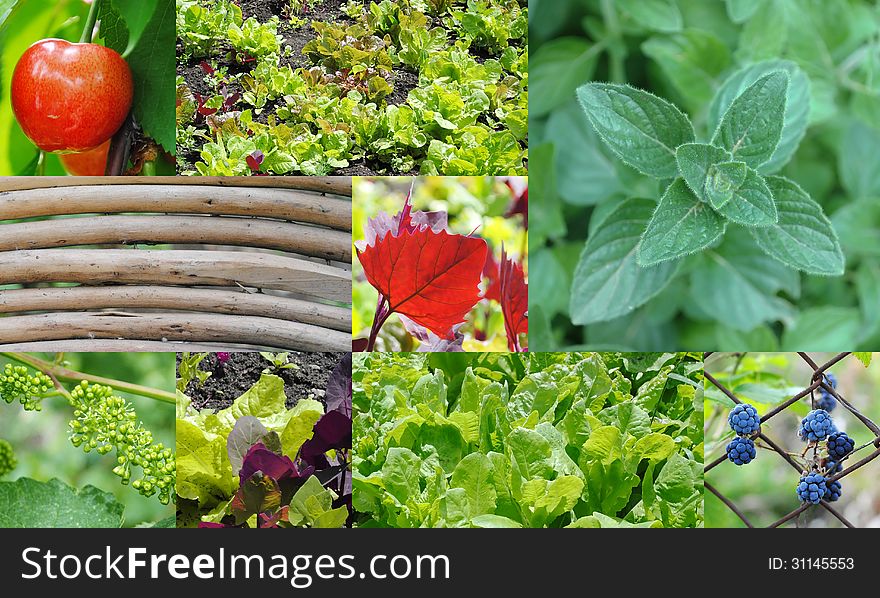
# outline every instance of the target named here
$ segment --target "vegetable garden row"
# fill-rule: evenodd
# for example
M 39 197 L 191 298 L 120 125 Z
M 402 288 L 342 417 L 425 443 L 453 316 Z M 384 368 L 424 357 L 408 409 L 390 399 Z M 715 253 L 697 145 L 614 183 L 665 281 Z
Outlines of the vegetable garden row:
M 418 173 L 456 175 L 526 173 L 528 125 L 528 9 L 526 0 L 382 0 L 375 2 L 325 0 L 177 0 L 178 69 L 177 80 L 178 171 L 183 174 L 218 175 L 278 174 L 345 175 Z

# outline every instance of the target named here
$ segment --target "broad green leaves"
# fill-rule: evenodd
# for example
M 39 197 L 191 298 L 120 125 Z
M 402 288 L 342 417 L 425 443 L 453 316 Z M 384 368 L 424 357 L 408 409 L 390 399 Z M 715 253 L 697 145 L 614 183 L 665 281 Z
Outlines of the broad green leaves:
M 663 195 L 643 235 L 638 252 L 638 263 L 642 266 L 649 266 L 700 251 L 717 241 L 724 234 L 725 226 L 724 219 L 703 202 L 698 200 L 682 179 L 676 179 Z
M 652 37 L 642 44 L 642 51 L 656 62 L 674 87 L 684 106 L 689 110 L 696 112 L 712 99 L 716 85 L 715 80 L 730 64 L 730 53 L 724 43 L 713 34 L 697 29 L 690 29 L 678 34 L 670 36 L 666 35 Z
M 651 30 L 667 32 L 674 32 L 680 30 L 682 26 L 682 16 L 676 3 L 671 0 L 617 0 L 616 4 L 630 17 L 640 25 Z
M 771 256 L 792 267 L 811 274 L 837 276 L 844 274 L 844 257 L 834 229 L 818 204 L 814 201 L 796 184 L 782 177 L 768 177 L 767 182 L 773 194 L 779 214 L 779 222 L 772 226 L 753 230 L 752 234 L 761 248 Z
M 675 149 L 680 145 L 694 140 L 693 128 L 687 117 L 672 104 L 647 92 L 624 85 L 591 83 L 578 88 L 578 98 L 592 125 L 607 144 L 622 160 L 644 173 L 657 178 L 672 177 L 676 175 Z
M 648 200 L 630 199 L 618 206 L 602 223 L 586 243 L 573 277 L 570 310 L 572 321 L 583 324 L 608 320 L 630 312 L 650 299 L 661 291 L 677 271 L 678 264 L 666 263 L 650 267 L 641 267 L 635 262 L 641 236 L 654 210 L 654 204 Z
M 615 526 L 691 527 L 700 525 L 702 482 L 701 416 L 694 390 L 701 385 L 702 365 L 698 354 L 633 354 L 569 352 L 524 354 L 511 363 L 509 356 L 469 353 L 453 360 L 420 357 L 413 354 L 372 353 L 356 355 L 353 360 L 353 398 L 354 412 L 353 501 L 357 526 L 514 528 Z M 454 462 L 444 463 L 431 439 L 442 425 L 458 434 L 464 449 Z M 443 384 L 428 394 L 412 392 L 411 380 L 435 377 Z M 461 396 L 455 399 L 455 385 L 444 382 L 458 378 L 461 382 Z
M 759 167 L 770 159 L 779 142 L 783 125 L 789 76 L 783 71 L 776 71 L 759 79 L 740 94 L 732 103 L 722 118 L 712 142 L 730 151 L 736 159 L 743 161 L 753 168 Z
M 591 78 L 596 62 L 596 52 L 591 51 L 591 45 L 579 38 L 568 37 L 550 41 L 530 58 L 530 78 L 532 83 L 536 83 L 535 88 L 547 91 L 533 95 L 529 104 L 529 113 L 532 118 L 549 113 L 553 109 L 567 102 L 577 88 L 582 82 Z
M 13 482 L 0 482 L 0 502 L 4 507 L 0 514 L 0 528 L 122 528 L 124 506 L 111 494 L 91 486 L 75 489 L 55 478 L 45 483 L 28 478 L 21 478 Z

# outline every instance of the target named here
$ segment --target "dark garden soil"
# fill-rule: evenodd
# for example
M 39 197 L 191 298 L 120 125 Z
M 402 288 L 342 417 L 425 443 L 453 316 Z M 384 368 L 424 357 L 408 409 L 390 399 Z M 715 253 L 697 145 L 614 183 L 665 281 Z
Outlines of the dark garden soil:
M 201 386 L 195 379 L 186 387 L 186 393 L 192 400 L 192 405 L 197 409 L 207 409 L 221 410 L 231 405 L 236 399 L 253 386 L 259 379 L 263 370 L 274 366 L 257 352 L 231 353 L 227 362 L 220 367 L 216 354 L 210 354 L 199 365 L 199 369 L 215 372 Z M 311 397 L 323 403 L 326 389 L 330 374 L 342 358 L 343 354 L 337 353 L 311 353 L 289 352 L 287 362 L 296 364 L 296 368 L 278 370 L 269 372 L 284 379 L 287 408 L 292 408 L 301 399 Z M 181 357 L 178 353 L 178 364 Z

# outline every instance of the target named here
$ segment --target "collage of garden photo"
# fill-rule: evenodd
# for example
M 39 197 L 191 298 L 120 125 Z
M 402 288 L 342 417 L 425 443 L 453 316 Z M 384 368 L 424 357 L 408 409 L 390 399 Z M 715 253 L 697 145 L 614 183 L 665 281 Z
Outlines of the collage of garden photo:
M 0 528 L 569 528 L 880 528 L 880 359 L 871 349 L 880 347 L 880 4 L 873 0 L 0 0 Z M 529 41 L 536 84 L 529 104 Z

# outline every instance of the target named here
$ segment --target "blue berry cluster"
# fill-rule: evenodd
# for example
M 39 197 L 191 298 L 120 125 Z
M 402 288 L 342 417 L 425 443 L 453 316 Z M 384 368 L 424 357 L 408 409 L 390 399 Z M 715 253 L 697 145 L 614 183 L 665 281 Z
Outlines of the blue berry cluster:
M 829 413 L 822 409 L 815 409 L 809 413 L 802 421 L 798 433 L 799 437 L 803 440 L 813 442 L 824 440 L 831 434 L 837 431 Z
M 752 405 L 743 403 L 736 406 L 730 413 L 728 419 L 729 425 L 738 436 L 750 436 L 759 431 L 760 425 L 760 418 L 756 410 Z
M 800 501 L 805 503 L 818 504 L 828 491 L 826 484 L 825 477 L 818 473 L 815 472 L 806 474 L 801 477 L 796 490 Z
M 834 396 L 829 393 L 824 387 L 819 387 L 819 398 L 816 404 L 817 408 L 822 409 L 828 412 L 832 411 L 836 407 L 837 402 Z M 837 389 L 837 378 L 831 373 L 826 373 L 824 375 L 828 383 L 833 389 Z
M 726 450 L 728 459 L 737 465 L 742 465 L 751 462 L 756 456 L 756 450 L 754 442 L 750 438 L 744 437 L 736 437 L 727 445 Z
M 731 428 L 737 435 L 726 447 L 727 456 L 730 461 L 739 466 L 751 462 L 756 456 L 756 448 L 754 442 L 749 436 L 756 434 L 760 428 L 760 418 L 755 408 L 751 405 L 742 403 L 735 406 L 731 411 L 728 417 L 728 422 Z
M 835 432 L 828 436 L 827 445 L 828 454 L 831 459 L 838 460 L 844 457 L 853 451 L 855 444 L 853 440 L 844 432 Z
M 837 400 L 823 388 L 820 391 L 820 398 L 816 403 L 819 408 L 813 410 L 802 420 L 798 433 L 801 439 L 812 444 L 826 440 L 827 457 L 821 460 L 821 467 L 814 467 L 814 471 L 803 474 L 797 487 L 797 493 L 801 502 L 817 504 L 823 499 L 827 501 L 836 501 L 842 496 L 842 485 L 838 480 L 828 481 L 827 477 L 832 477 L 844 469 L 841 460 L 854 451 L 855 443 L 845 432 L 837 431 L 829 413 L 837 404 Z M 824 375 L 831 387 L 836 389 L 837 379 L 830 373 Z
M 837 501 L 840 497 L 842 493 L 842 487 L 840 481 L 834 481 L 832 482 L 826 482 L 826 491 L 824 497 L 825 500 L 832 502 Z

